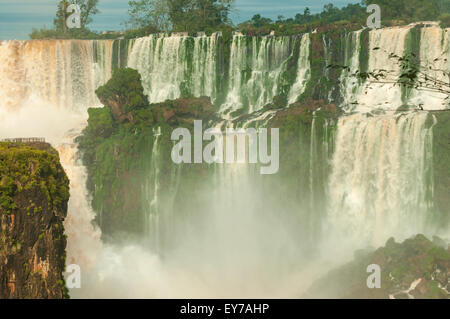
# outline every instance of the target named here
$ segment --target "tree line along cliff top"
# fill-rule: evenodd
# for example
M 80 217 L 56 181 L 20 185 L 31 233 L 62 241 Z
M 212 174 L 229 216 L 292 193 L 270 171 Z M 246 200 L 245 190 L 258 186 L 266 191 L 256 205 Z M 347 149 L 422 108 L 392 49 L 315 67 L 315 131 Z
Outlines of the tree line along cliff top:
M 235 24 L 230 17 L 230 13 L 235 11 L 233 0 L 149 0 L 129 1 L 128 19 L 124 22 L 124 31 L 113 31 L 95 32 L 88 29 L 94 15 L 100 12 L 97 8 L 99 0 L 88 1 L 78 0 L 81 5 L 81 27 L 69 29 L 66 27 L 68 0 L 59 1 L 55 9 L 56 13 L 52 28 L 34 28 L 33 32 L 29 35 L 31 39 L 102 39 L 135 38 L 162 32 L 188 32 L 192 34 L 199 32 L 210 34 L 216 31 L 221 31 L 228 35 L 233 31 L 239 30 L 248 35 L 267 35 L 271 33 L 278 35 L 289 35 L 337 26 L 342 29 L 351 30 L 361 29 L 365 25 L 369 14 L 367 8 L 371 1 L 363 0 L 359 3 L 351 3 L 345 6 L 338 7 L 330 3 L 325 5 L 321 12 L 313 13 L 306 2 L 304 12 L 293 12 L 291 18 L 280 15 L 275 19 L 265 17 L 258 13 L 258 8 L 254 8 L 255 13 L 250 20 Z M 375 2 L 381 7 L 382 27 L 408 24 L 420 21 L 440 21 L 442 27 L 448 27 L 450 23 L 450 0 L 379 0 Z M 311 6 L 315 2 L 310 0 Z

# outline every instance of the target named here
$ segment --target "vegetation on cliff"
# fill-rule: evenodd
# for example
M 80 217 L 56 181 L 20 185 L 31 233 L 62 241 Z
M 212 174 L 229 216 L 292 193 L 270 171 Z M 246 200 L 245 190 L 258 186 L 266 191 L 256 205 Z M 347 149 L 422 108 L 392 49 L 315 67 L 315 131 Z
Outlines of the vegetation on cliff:
M 63 275 L 65 264 L 65 255 L 66 239 L 64 233 L 63 222 L 67 212 L 67 204 L 69 197 L 69 181 L 60 163 L 58 153 L 47 143 L 32 143 L 28 144 L 14 143 L 0 143 L 0 226 L 1 230 L 0 241 L 0 298 L 61 298 L 68 297 Z
M 38 29 L 34 28 L 31 34 L 29 35 L 31 39 L 50 39 L 48 38 L 57 39 L 92 39 L 109 38 L 108 35 L 103 35 L 89 30 L 88 26 L 92 21 L 92 16 L 100 13 L 97 7 L 99 0 L 60 0 L 58 4 L 55 17 L 53 21 L 53 28 L 48 29 L 44 28 Z M 80 11 L 80 28 L 68 28 L 66 23 L 72 13 L 68 13 L 69 6 L 73 4 L 79 5 Z M 115 34 L 113 38 L 117 37 Z
M 132 111 L 133 111 L 143 108 L 149 104 L 147 98 L 144 94 L 144 90 L 141 83 L 141 75 L 136 70 L 128 68 L 124 68 L 122 69 L 116 69 L 111 79 L 107 83 L 96 90 L 97 95 L 102 104 L 107 106 L 111 110 L 112 114 L 116 121 L 122 122 L 126 120 L 133 122 Z
M 335 27 L 348 30 L 356 30 L 365 25 L 368 15 L 366 8 L 372 2 L 363 0 L 359 3 L 352 3 L 340 8 L 335 6 L 331 3 L 324 5 L 322 12 L 313 14 L 309 7 L 291 17 L 286 18 L 280 15 L 275 21 L 256 13 L 251 19 L 236 26 L 232 23 L 229 17 L 233 7 L 233 0 L 145 0 L 129 1 L 128 19 L 125 23 L 127 29 L 123 32 L 99 33 L 90 31 L 87 27 L 93 14 L 98 13 L 97 4 L 98 0 L 78 0 L 74 2 L 81 5 L 81 29 L 67 29 L 64 22 L 68 15 L 61 9 L 70 3 L 65 0 L 60 2 L 54 22 L 54 29 L 34 29 L 30 35 L 31 39 L 43 39 L 54 38 L 65 39 L 69 38 L 82 39 L 111 39 L 121 37 L 130 38 L 141 37 L 160 32 L 187 32 L 194 34 L 201 31 L 210 34 L 216 31 L 222 31 L 228 33 L 239 30 L 249 35 L 267 35 L 273 31 L 278 35 L 289 35 L 307 32 L 326 27 Z M 381 0 L 376 3 L 381 7 L 383 26 L 401 25 L 419 21 L 441 21 L 442 27 L 448 27 L 450 23 L 450 0 Z
M 144 198 L 148 195 L 141 196 L 143 190 L 135 187 L 143 184 L 150 168 L 152 161 L 156 161 L 153 152 L 153 146 L 158 137 L 158 148 L 163 157 L 160 161 L 165 163 L 161 169 L 162 176 L 169 175 L 173 164 L 170 158 L 172 143 L 170 136 L 173 128 L 181 126 L 193 129 L 194 120 L 201 119 L 207 122 L 215 119 L 216 110 L 207 97 L 195 98 L 182 98 L 177 100 L 154 104 L 149 104 L 144 94 L 138 71 L 131 69 L 116 70 L 108 82 L 97 90 L 97 95 L 106 107 L 88 109 L 89 115 L 88 125 L 78 139 L 80 150 L 89 175 L 88 188 L 93 194 L 92 206 L 98 213 L 97 219 L 105 236 L 118 232 L 139 233 L 144 231 L 143 214 L 142 210 Z M 166 184 L 170 176 L 166 176 Z
M 450 299 L 450 249 L 447 242 L 437 237 L 432 242 L 422 235 L 418 235 L 406 240 L 402 243 L 398 243 L 392 238 L 387 241 L 386 245 L 372 252 L 366 251 L 356 252 L 354 261 L 332 271 L 314 283 L 305 297 L 334 298 L 358 298 L 385 299 L 391 298 L 400 299 Z M 368 266 L 374 264 L 379 265 L 381 269 L 381 288 L 375 288 L 371 289 L 367 287 L 367 279 L 370 274 L 366 271 Z
M 18 146 L 12 143 L 0 143 L 0 206 L 3 214 L 13 214 L 18 207 L 13 198 L 19 193 L 37 188 L 45 195 L 45 199 L 54 207 L 59 208 L 68 200 L 69 192 L 67 185 L 60 182 L 61 176 L 65 176 L 63 171 L 59 163 L 59 158 L 57 152 L 51 148 L 41 149 L 35 147 L 24 145 Z
M 366 24 L 367 18 L 369 14 L 365 8 L 373 2 L 364 0 L 360 3 L 352 4 L 339 8 L 330 3 L 325 5 L 321 13 L 312 14 L 308 6 L 303 13 L 297 13 L 293 18 L 287 18 L 280 16 L 274 21 L 259 14 L 254 15 L 252 19 L 243 23 L 238 26 L 244 32 L 251 35 L 261 35 L 268 34 L 273 30 L 278 34 L 293 34 L 322 28 L 328 25 L 334 25 L 347 30 L 359 29 Z M 450 0 L 433 0 L 429 1 L 415 0 L 382 0 L 375 3 L 381 7 L 382 21 L 382 25 L 387 26 L 400 25 L 420 21 L 441 21 L 444 28 L 448 27 L 450 14 Z

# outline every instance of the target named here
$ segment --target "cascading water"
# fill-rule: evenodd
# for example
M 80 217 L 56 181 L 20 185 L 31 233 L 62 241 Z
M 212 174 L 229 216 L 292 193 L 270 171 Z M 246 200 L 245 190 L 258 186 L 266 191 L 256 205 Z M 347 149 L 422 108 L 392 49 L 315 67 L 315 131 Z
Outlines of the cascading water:
M 360 61 L 361 41 L 361 36 L 362 30 L 359 31 L 351 32 L 346 35 L 345 42 L 345 48 L 344 65 L 349 68 L 343 71 L 340 78 L 340 88 L 341 88 L 343 100 L 342 107 L 348 111 L 352 109 L 357 102 L 358 97 L 361 95 L 361 88 L 362 90 L 361 82 L 362 80 L 351 75 L 360 70 Z
M 217 95 L 217 69 L 218 65 L 217 48 L 217 35 L 213 35 L 210 37 L 203 36 L 194 38 L 194 48 L 192 57 L 191 57 L 193 65 L 192 70 L 192 79 L 191 83 L 194 96 L 210 96 L 213 104 L 215 102 L 215 98 Z
M 61 162 L 70 181 L 70 190 L 71 194 L 68 206 L 68 214 L 64 224 L 65 232 L 68 238 L 67 247 L 67 264 L 77 264 L 85 271 L 89 271 L 97 264 L 97 255 L 102 251 L 101 232 L 93 223 L 95 217 L 95 213 L 90 206 L 89 197 L 86 187 L 87 179 L 87 175 L 86 170 L 78 156 L 78 146 L 73 141 L 80 132 L 75 131 L 66 135 L 62 142 L 56 146 Z
M 329 164 L 335 142 L 334 121 L 326 118 L 323 119 L 319 118 L 314 113 L 311 125 L 309 159 L 309 190 L 310 194 L 309 207 L 310 212 L 309 221 L 309 225 L 311 232 L 310 239 L 312 243 L 321 239 L 321 225 L 323 221 L 326 210 L 323 204 L 323 199 L 327 197 L 327 178 L 330 174 L 330 170 Z
M 399 28 L 395 28 L 390 28 L 373 30 L 369 32 L 369 51 L 368 72 L 373 72 L 379 70 L 386 70 L 390 72 L 388 76 L 387 80 L 396 80 L 400 74 L 400 66 L 396 60 L 388 57 L 391 53 L 402 57 L 405 53 L 406 37 L 410 31 L 410 27 L 403 27 Z M 355 109 L 359 112 L 371 111 L 373 109 L 380 109 L 395 110 L 403 105 L 402 94 L 402 89 L 397 85 L 378 83 L 364 83 L 362 88 L 359 89 L 360 94 L 357 98 L 357 104 Z
M 286 221 L 275 205 L 264 207 L 268 202 L 250 165 L 234 164 L 216 167 L 213 182 L 206 180 L 202 191 L 214 184 L 214 196 L 203 200 L 209 204 L 206 230 L 195 228 L 197 220 L 182 230 L 179 249 L 163 261 L 141 245 L 114 246 L 100 242 L 100 232 L 91 223 L 94 217 L 85 187 L 86 173 L 76 156 L 77 147 L 73 140 L 87 122 L 87 107 L 99 105 L 94 90 L 110 78 L 117 57 L 118 64 L 135 68 L 140 72 L 145 90 L 151 102 L 160 102 L 185 95 L 210 96 L 225 118 L 232 111 L 241 110 L 243 114 L 257 111 L 240 126 L 266 125 L 278 110 L 262 111 L 281 91 L 282 78 L 294 51 L 293 46 L 299 45 L 295 83 L 287 90 L 289 103 L 299 98 L 311 76 L 310 56 L 311 36 L 306 33 L 299 42 L 289 37 L 248 37 L 235 34 L 230 45 L 230 55 L 224 70 L 227 80 L 222 82 L 219 37 L 189 37 L 156 35 L 127 41 L 125 47 L 115 41 L 5 41 L 0 43 L 0 73 L 2 80 L 0 91 L 0 137 L 43 136 L 57 148 L 71 183 L 71 196 L 66 224 L 68 239 L 68 263 L 79 263 L 85 271 L 82 291 L 71 291 L 75 297 L 180 297 L 293 296 L 304 277 L 297 276 L 298 238 L 286 230 Z M 432 195 L 431 155 L 433 115 L 418 113 L 366 115 L 361 113 L 375 109 L 395 110 L 405 102 L 400 88 L 350 81 L 343 73 L 341 88 L 344 110 L 361 112 L 339 118 L 335 137 L 333 122 L 314 117 L 304 162 L 309 170 L 310 210 L 321 210 L 319 201 L 327 202 L 326 214 L 315 215 L 307 221 L 313 235 L 309 243 L 340 243 L 338 248 L 350 252 L 363 245 L 381 245 L 390 236 L 401 238 L 420 232 L 430 231 L 427 217 Z M 176 224 L 180 217 L 173 204 L 177 195 L 182 167 L 170 171 L 168 181 L 162 178 L 160 169 L 163 162 L 159 133 L 155 132 L 147 178 L 143 185 L 147 235 L 151 237 L 152 247 L 161 247 L 159 240 L 165 236 L 178 237 Z M 410 26 L 369 31 L 368 70 L 397 67 L 382 50 L 372 50 L 377 47 L 401 55 L 405 52 L 405 44 Z M 421 29 L 420 56 L 429 62 L 448 50 L 449 42 L 442 29 L 435 27 Z M 352 69 L 360 69 L 361 30 L 346 36 L 345 63 Z M 412 104 L 425 103 L 424 109 L 441 109 L 442 96 L 421 92 L 412 92 L 409 97 Z M 331 56 L 332 44 L 324 39 L 327 62 Z M 161 182 L 169 183 L 168 194 L 161 194 Z M 442 59 L 440 68 L 449 69 Z M 328 157 L 334 155 L 328 170 Z M 268 190 L 276 194 L 277 188 Z
M 111 57 L 112 41 L 81 41 L 53 40 L 51 41 L 5 41 L 0 44 L 0 59 L 2 63 L 0 67 L 0 74 L 2 74 L 4 83 L 0 88 L 0 95 L 3 100 L 2 105 L 9 108 L 17 108 L 26 103 L 28 99 L 45 103 L 50 103 L 55 106 L 73 109 L 83 113 L 87 106 L 92 106 L 100 104 L 95 95 L 95 89 L 111 76 Z M 99 48 L 95 57 L 94 45 Z
M 144 209 L 145 214 L 144 219 L 145 223 L 144 230 L 146 235 L 150 236 L 150 244 L 152 249 L 157 250 L 160 246 L 159 240 L 161 236 L 160 231 L 160 220 L 164 217 L 160 215 L 159 203 L 158 198 L 160 190 L 160 163 L 161 159 L 160 156 L 159 143 L 161 136 L 161 129 L 159 126 L 158 129 L 153 131 L 154 137 L 151 156 L 150 170 L 147 175 L 147 178 L 143 185 L 143 193 L 147 195 L 143 199 L 144 201 L 143 206 L 147 209 Z
M 411 47 L 411 39 L 417 29 L 408 26 L 382 29 L 369 31 L 367 70 L 361 70 L 362 31 L 352 32 L 346 35 L 346 48 L 344 62 L 349 69 L 343 71 L 340 78 L 343 101 L 341 106 L 349 113 L 360 112 L 340 118 L 338 123 L 336 145 L 328 188 L 329 193 L 327 227 L 332 242 L 346 242 L 352 249 L 366 245 L 381 246 L 390 235 L 399 240 L 416 233 L 433 233 L 435 229 L 430 228 L 433 180 L 432 173 L 432 124 L 435 117 L 424 112 L 400 114 L 392 112 L 403 106 L 421 107 L 426 110 L 441 110 L 446 108 L 445 94 L 419 89 L 412 89 L 406 95 L 400 86 L 387 83 L 377 83 L 360 79 L 350 75 L 358 71 L 376 72 L 380 70 L 389 71 L 386 79 L 379 82 L 397 81 L 400 71 L 400 65 L 397 59 L 390 57 L 391 53 L 399 57 L 414 50 L 419 52 L 420 64 L 426 67 L 425 73 L 448 82 L 442 72 L 450 69 L 448 61 L 450 54 L 448 49 L 449 35 L 447 31 L 436 26 L 420 28 L 420 47 Z M 364 113 L 382 109 L 387 111 L 377 115 Z M 343 249 L 350 251 L 346 245 Z M 338 249 L 334 246 L 328 249 Z
M 422 112 L 393 115 L 384 115 L 374 116 L 358 114 L 341 117 L 338 124 L 335 151 L 332 162 L 332 172 L 329 179 L 328 191 L 329 195 L 327 225 L 327 232 L 332 243 L 339 243 L 339 247 L 330 247 L 336 252 L 344 250 L 352 251 L 345 243 L 354 249 L 372 245 L 376 247 L 383 245 L 390 236 L 402 239 L 417 233 L 426 233 L 427 212 L 431 205 L 432 173 L 432 115 Z
M 420 34 L 420 49 L 419 53 L 422 67 L 426 70 L 425 73 L 438 81 L 442 81 L 445 83 L 450 83 L 450 78 L 441 72 L 443 70 L 450 70 L 450 28 L 444 29 L 435 26 L 431 27 L 422 28 Z M 421 90 L 413 90 L 409 102 L 414 105 L 420 105 L 429 110 L 442 110 L 449 106 L 449 102 L 445 101 L 446 95 L 435 90 L 425 89 Z M 433 87 L 433 81 L 429 82 Z M 420 81 L 424 81 L 422 77 Z
M 297 100 L 305 90 L 306 85 L 309 80 L 311 75 L 310 54 L 310 47 L 311 43 L 309 34 L 303 34 L 300 45 L 300 50 L 298 62 L 298 67 L 296 80 L 293 85 L 288 95 L 288 104 L 291 104 L 297 101 Z
M 84 167 L 78 158 L 77 151 L 78 149 L 74 139 L 86 124 L 88 106 L 95 106 L 99 104 L 94 92 L 97 87 L 105 82 L 111 75 L 112 41 L 5 41 L 0 44 L 0 73 L 3 79 L 0 89 L 0 137 L 15 137 L 38 136 L 44 137 L 58 150 L 62 164 L 70 180 L 70 197 L 67 217 L 65 221 L 65 230 L 68 237 L 67 252 L 67 264 L 76 263 L 86 272 L 97 265 L 97 256 L 103 250 L 99 229 L 92 225 L 95 215 L 91 208 L 86 187 L 87 176 Z
M 243 108 L 249 113 L 259 110 L 264 106 L 272 101 L 275 96 L 279 93 L 279 80 L 282 73 L 286 67 L 286 60 L 291 56 L 290 41 L 290 37 L 248 37 L 240 35 L 235 35 L 232 40 L 227 95 L 225 102 L 221 107 L 221 113 L 228 113 Z
M 219 36 L 215 34 L 211 36 L 188 37 L 176 35 L 169 36 L 163 35 L 153 35 L 143 38 L 131 40 L 128 49 L 128 67 L 137 69 L 141 74 L 145 92 L 149 97 L 150 102 L 155 103 L 187 95 L 211 97 L 212 102 L 216 103 L 219 96 L 224 96 L 224 101 L 218 106 L 223 114 L 244 108 L 247 113 L 253 113 L 272 101 L 275 96 L 281 93 L 279 86 L 282 74 L 286 69 L 286 61 L 293 55 L 291 37 L 248 37 L 241 35 L 234 35 L 231 44 L 228 71 L 228 80 L 226 84 L 219 80 L 224 76 L 218 73 L 220 63 L 218 42 Z M 297 80 L 289 93 L 289 99 L 293 101 L 302 94 L 310 75 L 309 55 L 310 45 L 309 35 L 305 34 L 300 42 L 300 56 L 298 62 Z
M 385 78 L 378 82 L 371 80 L 366 81 L 350 75 L 360 70 L 361 31 L 350 32 L 346 38 L 345 66 L 349 67 L 349 71 L 343 71 L 341 78 L 341 87 L 343 99 L 343 108 L 348 111 L 368 112 L 374 109 L 395 110 L 406 105 L 417 107 L 421 106 L 426 110 L 442 110 L 449 106 L 444 100 L 447 95 L 427 89 L 410 89 L 410 94 L 404 94 L 402 87 L 394 84 L 401 73 L 401 65 L 397 58 L 390 56 L 402 57 L 416 48 L 407 47 L 408 37 L 412 37 L 416 29 L 411 26 L 397 27 L 369 31 L 368 56 L 368 69 L 364 71 L 377 73 L 382 70 L 387 71 Z M 436 26 L 420 28 L 420 47 L 418 53 L 420 60 L 420 65 L 424 68 L 423 72 L 429 76 L 448 83 L 450 79 L 441 72 L 450 69 L 450 54 L 449 45 L 450 34 L 447 29 L 442 29 Z M 427 82 L 421 77 L 421 82 Z
M 149 35 L 150 36 L 133 40 L 129 48 L 128 59 L 128 67 L 137 69 L 141 74 L 145 92 L 148 96 L 151 103 L 155 103 L 162 102 L 168 99 L 175 99 L 190 92 L 193 96 L 210 96 L 214 102 L 216 92 L 217 80 L 216 76 L 217 64 L 217 41 L 216 36 L 206 37 L 206 36 L 191 38 L 193 37 Z

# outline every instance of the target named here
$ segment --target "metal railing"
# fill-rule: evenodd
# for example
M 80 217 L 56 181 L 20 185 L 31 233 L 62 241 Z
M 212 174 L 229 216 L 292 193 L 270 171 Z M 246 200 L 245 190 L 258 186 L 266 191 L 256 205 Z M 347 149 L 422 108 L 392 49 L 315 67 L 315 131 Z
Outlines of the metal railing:
M 0 141 L 3 142 L 22 143 L 45 143 L 45 138 L 35 137 L 31 137 L 29 138 L 11 138 L 1 139 Z

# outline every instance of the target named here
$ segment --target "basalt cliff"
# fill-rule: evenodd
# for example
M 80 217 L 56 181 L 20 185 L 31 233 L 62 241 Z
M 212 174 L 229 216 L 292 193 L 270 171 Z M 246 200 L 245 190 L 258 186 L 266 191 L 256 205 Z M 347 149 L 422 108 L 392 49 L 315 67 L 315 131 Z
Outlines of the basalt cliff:
M 23 298 L 44 299 L 63 298 L 68 296 L 63 275 L 65 264 L 65 256 L 66 238 L 64 234 L 63 222 L 66 216 L 69 193 L 69 181 L 59 161 L 58 153 L 49 144 L 43 143 L 6 143 L 0 142 L 0 149 L 0 298 Z

